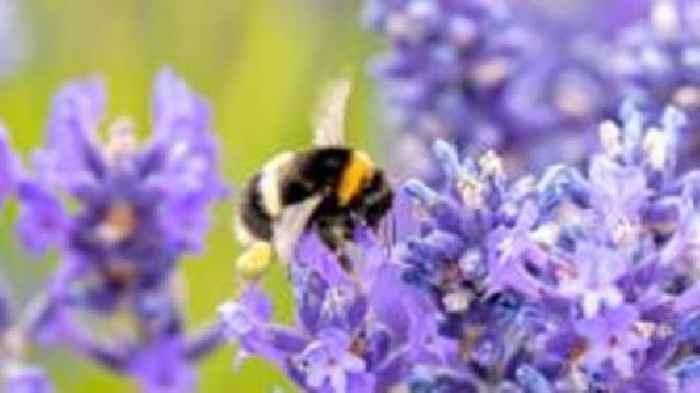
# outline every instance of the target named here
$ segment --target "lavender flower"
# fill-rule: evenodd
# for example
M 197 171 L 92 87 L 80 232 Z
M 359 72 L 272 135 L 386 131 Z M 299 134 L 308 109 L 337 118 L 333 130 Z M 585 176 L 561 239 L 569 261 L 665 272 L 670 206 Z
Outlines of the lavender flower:
M 401 131 L 400 144 L 391 152 L 398 171 L 434 180 L 438 177 L 427 152 L 429 144 L 436 138 L 447 139 L 461 150 L 498 149 L 503 152 L 506 165 L 511 168 L 537 168 L 562 160 L 575 162 L 584 158 L 596 143 L 591 131 L 600 120 L 613 114 L 627 82 L 609 65 L 615 46 L 607 44 L 649 9 L 648 1 L 591 2 L 503 1 L 462 0 L 454 2 L 434 0 L 407 0 L 390 2 L 368 1 L 365 18 L 370 27 L 384 35 L 390 44 L 389 53 L 375 60 L 373 67 L 392 127 Z
M 30 392 L 35 393 L 52 393 L 52 387 L 42 370 L 36 367 L 27 366 L 22 359 L 23 333 L 20 329 L 15 327 L 15 319 L 10 297 L 9 288 L 0 274 L 0 387 L 3 392 L 12 393 Z M 2 206 L 6 196 L 15 190 L 20 171 L 19 161 L 10 148 L 5 129 L 0 124 L 0 209 Z
M 271 319 L 272 312 L 269 300 L 254 282 L 249 285 L 237 301 L 224 304 L 219 310 L 229 339 L 239 342 L 241 348 L 238 356 L 257 355 L 271 361 L 287 373 L 301 388 L 311 392 L 385 392 L 404 383 L 413 365 L 417 363 L 439 365 L 447 361 L 453 345 L 437 336 L 436 326 L 423 318 L 432 306 L 419 293 L 402 283 L 397 267 L 390 262 L 386 247 L 375 238 L 368 229 L 360 229 L 356 234 L 358 254 L 354 261 L 358 269 L 356 277 L 349 276 L 339 265 L 335 255 L 322 244 L 315 233 L 308 234 L 298 246 L 295 264 L 289 267 L 296 301 L 297 320 L 293 327 L 274 323 Z
M 0 276 L 0 388 L 2 392 L 11 393 L 52 393 L 54 388 L 42 369 L 36 366 L 29 365 L 24 358 L 26 352 L 25 333 L 21 324 L 14 315 L 10 297 L 6 286 Z
M 3 392 L 10 393 L 50 393 L 54 392 L 53 388 L 47 379 L 43 371 L 37 368 L 29 367 L 23 368 L 12 368 L 5 371 L 4 379 L 4 383 L 0 384 L 3 388 Z
M 390 108 L 393 119 L 400 130 L 407 131 L 396 151 L 395 158 L 412 157 L 411 161 L 397 163 L 397 168 L 406 167 L 406 173 L 430 171 L 430 161 L 413 159 L 427 157 L 423 149 L 427 141 L 437 137 L 450 138 L 461 146 L 472 143 L 490 146 L 502 144 L 504 135 L 494 122 L 500 114 L 497 107 L 492 111 L 478 109 L 492 106 L 509 78 L 520 65 L 522 43 L 527 33 L 513 25 L 503 2 L 469 1 L 454 3 L 421 0 L 392 2 L 368 1 L 364 17 L 371 28 L 386 35 L 392 46 L 391 51 L 375 62 L 373 71 L 378 77 L 382 93 Z
M 30 251 L 41 252 L 56 247 L 61 253 L 62 262 L 47 288 L 46 296 L 35 303 L 29 328 L 33 337 L 41 342 L 62 344 L 118 372 L 135 377 L 146 392 L 188 392 L 195 386 L 192 365 L 219 343 L 219 329 L 216 325 L 198 337 L 187 337 L 184 329 L 175 272 L 182 255 L 200 250 L 207 227 L 207 214 L 210 204 L 226 194 L 218 173 L 217 145 L 211 130 L 209 109 L 204 100 L 190 91 L 186 84 L 166 69 L 156 77 L 153 102 L 153 135 L 147 143 L 141 145 L 135 137 L 133 124 L 127 120 L 118 120 L 109 128 L 108 139 L 101 143 L 98 132 L 106 101 L 102 83 L 95 78 L 69 84 L 56 95 L 44 146 L 33 155 L 33 172 L 21 180 L 18 189 L 21 207 L 17 228 L 20 237 Z M 126 330 L 131 335 L 117 334 L 109 329 L 125 327 L 110 325 L 109 320 L 125 312 L 134 322 Z M 104 338 L 99 331 L 107 328 Z
M 508 181 L 496 156 L 488 153 L 476 161 L 460 161 L 454 148 L 440 141 L 434 147 L 448 182 L 436 191 L 415 180 L 404 188 L 416 200 L 422 232 L 398 246 L 406 281 L 424 290 L 438 308 L 435 318 L 440 324 L 440 334 L 458 343 L 459 360 L 448 367 L 420 369 L 412 383 L 415 391 L 440 391 L 447 386 L 462 386 L 464 391 L 576 392 L 580 391 L 691 392 L 697 385 L 698 283 L 694 263 L 697 245 L 697 172 L 675 173 L 678 136 L 686 123 L 685 117 L 671 107 L 656 121 L 629 101 L 620 112 L 621 123 L 605 122 L 600 129 L 602 151 L 592 157 L 586 174 L 561 164 L 549 168 L 539 181 L 531 177 Z
M 691 125 L 688 134 L 684 135 L 687 142 L 681 146 L 681 155 L 691 155 L 691 164 L 696 163 L 698 142 L 692 133 L 696 130 L 699 119 L 698 112 L 700 108 L 700 69 L 698 61 L 699 56 L 700 32 L 697 27 L 697 23 L 700 18 L 700 2 L 692 0 L 657 0 L 646 19 L 638 22 L 623 31 L 615 45 L 610 62 L 611 71 L 620 81 L 621 89 L 635 92 L 648 111 L 661 111 L 666 103 L 672 103 L 688 114 Z
M 17 178 L 20 172 L 19 162 L 12 150 L 9 142 L 7 138 L 7 133 L 3 126 L 0 123 L 0 207 L 7 196 L 14 191 L 17 182 Z
M 6 292 L 7 291 L 3 284 L 0 288 L 0 335 L 4 333 L 8 329 L 10 325 L 12 320 L 11 315 L 11 308 L 9 296 Z

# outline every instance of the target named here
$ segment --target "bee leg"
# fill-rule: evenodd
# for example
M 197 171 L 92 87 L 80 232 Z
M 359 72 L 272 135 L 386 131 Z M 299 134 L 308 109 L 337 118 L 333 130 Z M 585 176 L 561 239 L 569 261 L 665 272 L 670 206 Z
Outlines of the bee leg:
M 353 229 L 352 220 L 346 215 L 334 215 L 325 217 L 318 219 L 318 232 L 320 237 L 323 242 L 336 256 L 343 270 L 349 273 L 353 271 L 352 261 L 345 251 L 343 245 L 347 241 L 351 240 Z
M 350 259 L 345 252 L 344 253 L 340 247 L 336 252 L 335 252 L 342 269 L 347 273 L 352 273 L 353 271 L 353 267 L 352 263 Z

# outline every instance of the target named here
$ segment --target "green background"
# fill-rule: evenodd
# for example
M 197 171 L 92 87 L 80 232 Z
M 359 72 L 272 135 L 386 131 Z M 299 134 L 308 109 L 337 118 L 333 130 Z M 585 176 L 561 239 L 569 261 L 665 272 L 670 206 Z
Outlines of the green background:
M 364 32 L 359 21 L 360 0 L 241 0 L 173 1 L 116 0 L 112 1 L 78 0 L 21 0 L 29 26 L 31 46 L 30 56 L 15 73 L 0 80 L 0 118 L 7 125 L 13 145 L 25 155 L 41 142 L 52 95 L 65 81 L 95 74 L 105 77 L 109 91 L 109 120 L 125 113 L 135 119 L 143 136 L 148 134 L 151 84 L 155 72 L 169 64 L 212 103 L 215 127 L 221 146 L 223 176 L 234 186 L 239 185 L 268 157 L 279 150 L 303 146 L 310 139 L 310 115 L 323 82 L 336 74 L 351 74 L 355 84 L 348 119 L 349 141 L 369 149 L 375 133 L 371 84 L 366 74 L 367 59 L 379 46 L 370 33 Z M 230 230 L 231 201 L 216 206 L 205 252 L 181 263 L 188 283 L 188 318 L 192 328 L 214 319 L 216 306 L 234 294 L 233 262 L 238 252 Z M 200 392 L 272 392 L 276 386 L 289 393 L 295 390 L 274 367 L 255 359 L 247 361 L 238 372 L 231 367 L 235 348 L 225 347 L 200 365 Z M 33 352 L 33 359 L 46 364 L 59 392 L 136 392 L 135 386 L 63 351 Z M 56 263 L 56 255 L 40 261 L 17 250 L 10 223 L 17 209 L 11 204 L 2 215 L 0 234 L 0 270 L 7 276 L 22 298 L 40 286 Z M 292 317 L 288 292 L 279 268 L 266 278 L 265 286 L 274 294 L 279 319 L 289 321 Z

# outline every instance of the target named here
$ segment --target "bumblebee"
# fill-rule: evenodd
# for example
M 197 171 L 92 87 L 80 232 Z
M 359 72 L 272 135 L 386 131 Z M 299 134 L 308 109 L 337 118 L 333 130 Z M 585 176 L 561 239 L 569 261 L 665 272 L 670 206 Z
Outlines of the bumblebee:
M 272 247 L 283 262 L 291 260 L 294 247 L 303 233 L 308 230 L 317 230 L 320 238 L 338 257 L 339 262 L 346 271 L 351 271 L 351 264 L 343 246 L 351 239 L 357 224 L 364 224 L 377 230 L 383 218 L 392 206 L 393 193 L 383 171 L 375 165 L 367 153 L 345 145 L 343 126 L 345 106 L 350 90 L 350 82 L 343 80 L 333 83 L 321 106 L 317 121 L 313 147 L 302 151 L 286 151 L 272 158 L 249 180 L 237 210 L 236 231 L 239 241 L 249 247 L 250 252 L 239 259 L 239 270 L 250 274 L 263 269 L 267 263 L 266 259 L 271 253 L 265 248 Z

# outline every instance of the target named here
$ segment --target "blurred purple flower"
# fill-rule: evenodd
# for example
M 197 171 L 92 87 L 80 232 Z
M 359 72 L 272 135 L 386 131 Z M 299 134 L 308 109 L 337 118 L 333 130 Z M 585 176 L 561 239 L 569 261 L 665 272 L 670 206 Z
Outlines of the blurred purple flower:
M 5 128 L 0 124 L 0 208 L 4 207 L 4 201 L 16 188 L 17 179 L 20 174 L 19 160 L 11 149 Z M 7 286 L 3 276 L 0 273 L 0 339 L 10 326 L 12 322 L 9 288 Z
M 6 289 L 3 282 L 0 282 L 0 335 L 1 337 L 10 326 L 12 322 L 12 309 L 10 299 Z
M 196 374 L 194 369 L 187 358 L 185 345 L 187 345 L 180 332 L 172 332 L 175 334 L 162 334 L 144 347 L 136 350 L 128 364 L 127 369 L 129 374 L 139 381 L 142 391 L 148 393 L 188 393 L 196 390 Z
M 640 100 L 660 112 L 668 100 L 686 108 L 698 100 L 693 91 L 694 56 L 697 36 L 694 22 L 700 8 L 693 0 L 630 1 L 581 1 L 557 2 L 544 0 L 508 1 L 463 0 L 454 2 L 435 0 L 405 0 L 388 2 L 367 0 L 364 19 L 370 27 L 384 36 L 389 44 L 389 51 L 375 60 L 372 66 L 390 125 L 401 134 L 390 153 L 396 170 L 401 174 L 416 175 L 434 181 L 440 177 L 427 149 L 436 138 L 446 139 L 460 150 L 478 151 L 495 147 L 502 153 L 505 165 L 512 170 L 538 169 L 558 161 L 578 163 L 594 151 L 597 142 L 593 130 L 602 119 L 612 117 L 622 98 L 635 91 Z M 679 153 L 684 163 L 693 143 Z
M 366 3 L 365 22 L 373 29 L 385 35 L 391 45 L 390 52 L 374 60 L 372 70 L 380 84 L 380 93 L 388 105 L 389 117 L 402 134 L 392 155 L 396 168 L 402 168 L 407 174 L 428 173 L 432 168 L 425 147 L 434 138 L 449 138 L 462 147 L 469 143 L 488 146 L 502 145 L 506 136 L 494 121 L 502 116 L 496 102 L 508 80 L 520 66 L 524 41 L 529 41 L 529 33 L 514 25 L 504 1 L 478 1 L 448 2 L 428 0 L 414 0 L 387 2 L 371 0 Z
M 42 253 L 56 247 L 61 253 L 62 262 L 48 286 L 46 298 L 38 302 L 33 312 L 29 329 L 34 338 L 44 343 L 62 344 L 116 371 L 133 377 L 139 381 L 146 392 L 191 392 L 195 381 L 192 364 L 219 344 L 220 338 L 218 324 L 196 337 L 187 337 L 183 326 L 176 269 L 182 256 L 200 250 L 207 227 L 208 208 L 227 193 L 218 173 L 218 147 L 211 128 L 209 106 L 169 69 L 158 74 L 155 82 L 153 104 L 153 131 L 150 140 L 142 144 L 137 140 L 133 124 L 123 119 L 116 121 L 109 129 L 107 141 L 101 142 L 99 128 L 105 109 L 105 94 L 102 82 L 92 79 L 70 83 L 55 96 L 44 147 L 33 154 L 33 171 L 19 181 L 20 214 L 17 225 L 18 234 L 28 250 Z M 135 323 L 127 329 L 133 337 L 101 332 L 96 326 L 110 325 L 107 321 L 125 312 Z
M 636 94 L 647 110 L 660 112 L 667 103 L 671 103 L 684 111 L 689 116 L 690 126 L 684 136 L 686 143 L 679 146 L 681 156 L 690 156 L 690 164 L 696 164 L 699 145 L 698 138 L 694 136 L 700 126 L 700 30 L 697 26 L 700 19 L 700 3 L 696 0 L 657 0 L 653 4 L 648 17 L 624 30 L 616 40 L 609 60 L 611 71 L 620 82 L 620 89 Z
M 54 393 L 53 385 L 48 381 L 47 377 L 42 370 L 32 367 L 24 367 L 15 366 L 7 368 L 0 378 L 0 386 L 5 393 Z
M 14 326 L 16 320 L 9 287 L 5 281 L 0 270 L 0 390 L 9 393 L 52 393 L 53 389 L 51 384 L 40 368 L 26 366 L 21 359 L 21 349 L 23 337 L 23 333 Z M 16 191 L 17 183 L 22 174 L 19 159 L 12 151 L 4 128 L 0 123 L 0 209 L 8 195 Z M 4 4 L 0 1 L 0 19 L 2 19 L 2 8 Z
M 20 168 L 18 159 L 12 150 L 9 142 L 5 128 L 0 123 L 0 207 L 7 196 L 15 190 L 17 181 L 20 174 Z

